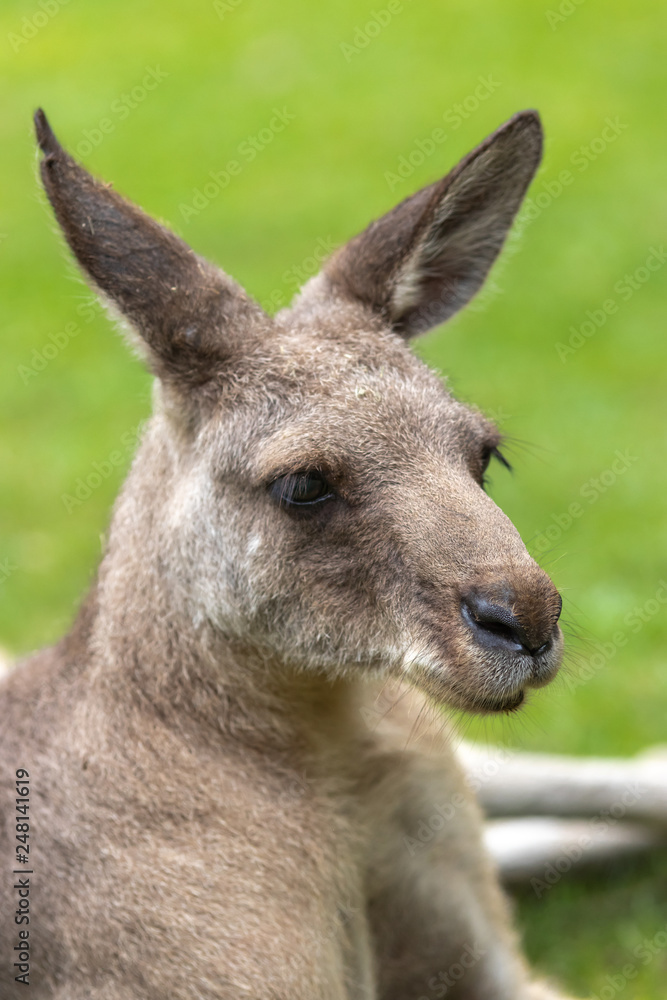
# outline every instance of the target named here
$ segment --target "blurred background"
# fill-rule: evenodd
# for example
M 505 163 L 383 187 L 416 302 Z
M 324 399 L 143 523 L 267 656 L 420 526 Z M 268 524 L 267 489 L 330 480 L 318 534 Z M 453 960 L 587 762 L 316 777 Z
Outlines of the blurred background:
M 573 754 L 629 755 L 666 738 L 667 519 L 665 286 L 667 275 L 667 208 L 665 120 L 667 10 L 651 0 L 598 4 L 591 0 L 487 0 L 433 5 L 410 0 L 266 3 L 259 0 L 104 0 L 5 0 L 0 11 L 0 130 L 0 299 L 2 303 L 0 587 L 0 645 L 17 656 L 56 639 L 65 631 L 99 558 L 112 503 L 131 458 L 138 427 L 150 411 L 150 381 L 81 282 L 68 258 L 38 185 L 31 114 L 41 104 L 63 144 L 79 159 L 230 272 L 271 312 L 285 304 L 327 253 L 417 188 L 437 178 L 516 110 L 538 107 L 547 136 L 544 162 L 507 248 L 482 296 L 450 323 L 420 339 L 416 349 L 448 378 L 456 394 L 492 415 L 507 435 L 514 475 L 493 468 L 491 491 L 563 593 L 570 652 L 562 676 L 515 720 L 462 721 L 466 735 L 524 748 Z M 576 992 L 664 1000 L 667 969 L 665 942 L 667 925 L 667 866 L 658 857 L 582 877 L 567 876 L 539 899 L 529 891 L 517 898 L 518 916 L 532 960 Z M 624 964 L 636 973 L 620 981 Z

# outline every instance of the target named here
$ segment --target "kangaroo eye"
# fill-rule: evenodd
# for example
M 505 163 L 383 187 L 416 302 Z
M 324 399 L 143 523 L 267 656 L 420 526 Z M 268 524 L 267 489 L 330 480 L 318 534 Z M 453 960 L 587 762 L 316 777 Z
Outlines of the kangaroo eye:
M 274 500 L 283 505 L 310 506 L 334 497 L 333 491 L 322 474 L 317 471 L 308 471 L 303 473 L 289 474 L 278 478 L 271 484 L 269 491 Z

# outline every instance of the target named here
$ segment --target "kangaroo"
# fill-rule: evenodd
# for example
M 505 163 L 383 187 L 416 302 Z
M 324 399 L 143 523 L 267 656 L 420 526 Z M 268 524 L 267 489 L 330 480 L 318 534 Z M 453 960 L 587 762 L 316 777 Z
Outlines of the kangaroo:
M 438 705 L 485 713 L 511 712 L 556 674 L 562 652 L 559 593 L 528 554 L 515 528 L 483 490 L 489 460 L 503 460 L 499 430 L 477 411 L 454 400 L 439 377 L 410 351 L 408 340 L 449 318 L 478 291 L 497 256 L 541 157 L 542 130 L 533 110 L 514 115 L 442 179 L 413 194 L 334 254 L 289 307 L 271 318 L 229 277 L 86 171 L 63 150 L 40 110 L 36 120 L 43 183 L 61 229 L 83 272 L 125 323 L 130 339 L 155 375 L 154 410 L 114 509 L 104 556 L 72 629 L 58 644 L 33 656 L 3 679 L 0 693 L 2 998 L 22 998 L 28 981 L 34 1000 L 428 1000 L 554 1000 L 563 994 L 532 976 L 521 954 L 505 900 L 482 844 L 480 812 L 459 768 Z M 435 818 L 433 839 L 411 850 L 421 824 Z M 409 738 L 420 718 L 421 738 Z

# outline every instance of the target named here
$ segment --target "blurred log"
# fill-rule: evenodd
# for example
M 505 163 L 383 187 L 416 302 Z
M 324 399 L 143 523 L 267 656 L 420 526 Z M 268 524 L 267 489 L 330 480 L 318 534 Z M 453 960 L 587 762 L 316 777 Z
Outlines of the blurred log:
M 529 817 L 516 819 L 490 820 L 485 827 L 485 843 L 496 863 L 503 881 L 512 883 L 529 881 L 539 897 L 571 870 L 619 860 L 667 844 L 665 832 L 655 828 L 633 823 L 605 823 L 598 820 L 567 820 L 550 817 Z
M 655 747 L 634 758 L 580 758 L 515 752 L 506 748 L 486 748 L 471 744 L 462 744 L 458 749 L 458 755 L 464 767 L 475 778 L 474 787 L 488 817 L 530 816 L 593 817 L 614 820 L 632 820 L 667 829 L 667 747 Z

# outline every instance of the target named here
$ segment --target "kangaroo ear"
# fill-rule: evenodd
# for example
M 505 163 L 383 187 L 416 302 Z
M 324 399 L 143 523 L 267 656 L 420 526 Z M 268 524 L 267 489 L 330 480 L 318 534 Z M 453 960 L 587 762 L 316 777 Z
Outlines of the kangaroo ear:
M 419 334 L 449 318 L 479 290 L 502 246 L 525 193 L 541 159 L 542 131 L 539 117 L 535 111 L 523 111 L 509 120 L 459 163 L 446 177 L 409 197 L 338 251 L 323 270 L 337 293 L 370 306 L 406 338 Z
M 185 243 L 89 174 L 62 149 L 41 109 L 35 115 L 36 136 L 44 157 L 40 165 L 44 188 L 68 243 L 82 269 L 100 291 L 111 300 L 139 333 L 139 348 L 156 374 L 165 380 L 194 386 L 209 381 L 229 359 L 251 325 L 265 327 L 271 321 L 232 279 L 196 255 Z

